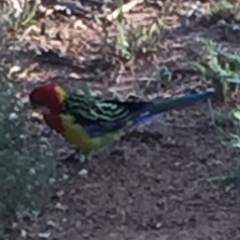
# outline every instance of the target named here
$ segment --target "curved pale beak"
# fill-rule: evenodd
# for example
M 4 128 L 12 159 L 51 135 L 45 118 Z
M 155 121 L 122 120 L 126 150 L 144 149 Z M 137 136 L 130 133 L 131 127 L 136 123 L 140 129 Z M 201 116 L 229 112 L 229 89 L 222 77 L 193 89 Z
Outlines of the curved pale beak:
M 47 107 L 43 106 L 39 106 L 31 104 L 32 110 L 35 112 L 39 113 L 43 115 L 47 115 L 51 113 L 50 109 Z

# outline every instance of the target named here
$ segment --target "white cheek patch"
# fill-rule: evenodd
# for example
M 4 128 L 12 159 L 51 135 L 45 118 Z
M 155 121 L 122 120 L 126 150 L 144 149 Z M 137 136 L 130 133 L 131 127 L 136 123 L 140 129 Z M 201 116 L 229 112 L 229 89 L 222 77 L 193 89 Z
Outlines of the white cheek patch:
M 51 113 L 50 109 L 46 107 L 40 106 L 42 107 L 38 107 L 38 110 L 42 113 L 40 114 L 46 115 Z

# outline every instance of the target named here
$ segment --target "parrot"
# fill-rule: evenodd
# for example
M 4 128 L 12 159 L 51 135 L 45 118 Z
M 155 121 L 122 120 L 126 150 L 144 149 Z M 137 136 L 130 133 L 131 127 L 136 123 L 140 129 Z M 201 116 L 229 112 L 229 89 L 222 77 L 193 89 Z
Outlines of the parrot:
M 160 117 L 162 113 L 170 110 L 191 105 L 199 101 L 209 100 L 214 96 L 214 92 L 209 90 L 201 93 L 193 93 L 178 97 L 172 98 L 165 98 L 159 99 L 159 97 L 150 101 L 125 101 L 105 99 L 102 97 L 84 93 L 84 91 L 67 91 L 59 85 L 54 83 L 50 83 L 34 88 L 29 95 L 29 101 L 32 109 L 41 113 L 46 124 L 51 128 L 63 136 L 69 143 L 73 144 L 86 156 L 90 155 L 95 152 L 110 145 L 114 141 L 119 139 L 130 127 L 139 126 L 143 124 L 150 123 Z

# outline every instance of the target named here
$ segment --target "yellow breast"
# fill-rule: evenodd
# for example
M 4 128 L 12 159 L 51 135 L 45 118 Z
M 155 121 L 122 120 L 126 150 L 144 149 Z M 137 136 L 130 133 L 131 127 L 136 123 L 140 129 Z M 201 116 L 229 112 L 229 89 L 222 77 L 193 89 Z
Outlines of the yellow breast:
M 62 123 L 65 130 L 64 136 L 67 141 L 73 144 L 77 145 L 78 148 L 86 154 L 87 154 L 92 151 L 94 147 L 91 140 L 85 130 L 78 124 L 74 123 L 74 119 L 72 116 L 68 115 L 61 115 Z
M 101 137 L 91 138 L 89 136 L 82 126 L 79 125 L 74 122 L 74 118 L 72 116 L 68 115 L 61 115 L 62 123 L 64 127 L 65 131 L 64 136 L 67 141 L 71 143 L 76 145 L 83 153 L 88 154 L 92 153 L 100 149 L 104 148 L 108 146 L 114 141 L 118 139 L 123 134 L 122 130 L 121 130 L 114 132 L 109 133 Z

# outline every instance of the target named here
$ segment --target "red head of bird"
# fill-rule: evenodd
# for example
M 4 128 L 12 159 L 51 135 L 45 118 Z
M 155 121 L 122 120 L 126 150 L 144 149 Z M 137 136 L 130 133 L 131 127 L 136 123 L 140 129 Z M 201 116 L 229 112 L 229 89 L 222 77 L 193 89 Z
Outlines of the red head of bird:
M 66 96 L 66 93 L 59 85 L 55 84 L 48 84 L 36 88 L 30 93 L 29 98 L 31 104 L 33 108 L 35 108 L 39 110 L 44 114 L 52 113 L 53 114 L 57 114 L 61 112 L 62 108 L 62 104 Z

